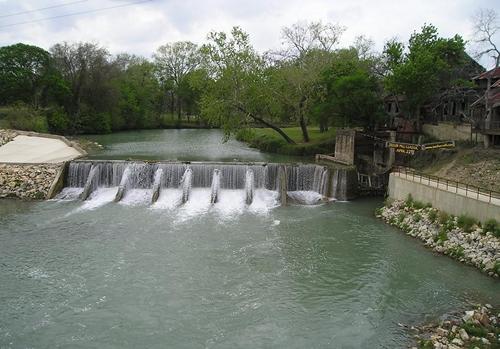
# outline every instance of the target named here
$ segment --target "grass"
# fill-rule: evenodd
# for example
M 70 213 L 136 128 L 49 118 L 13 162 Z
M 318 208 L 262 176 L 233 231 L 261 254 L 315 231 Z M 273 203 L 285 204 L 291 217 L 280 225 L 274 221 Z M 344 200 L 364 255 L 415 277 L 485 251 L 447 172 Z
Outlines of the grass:
M 334 148 L 336 129 L 331 127 L 329 131 L 321 133 L 318 127 L 308 127 L 310 141 L 306 143 L 303 139 L 300 127 L 287 127 L 281 129 L 297 144 L 288 144 L 275 130 L 268 128 L 253 128 L 240 131 L 236 136 L 238 140 L 249 143 L 253 147 L 257 148 L 263 151 L 292 155 L 313 155 L 319 153 L 332 153 Z
M 477 223 L 475 219 L 471 217 L 465 215 L 461 215 L 460 217 L 459 215 L 457 222 L 457 226 L 463 229 L 465 232 L 470 233 L 472 230 L 474 225 Z

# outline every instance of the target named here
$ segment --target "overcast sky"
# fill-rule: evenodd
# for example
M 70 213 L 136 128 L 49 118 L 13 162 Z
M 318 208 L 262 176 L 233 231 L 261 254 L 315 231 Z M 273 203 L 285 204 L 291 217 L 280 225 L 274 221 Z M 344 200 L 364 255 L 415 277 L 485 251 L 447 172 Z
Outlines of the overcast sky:
M 279 47 L 281 28 L 299 21 L 318 21 L 340 23 L 347 28 L 341 44 L 347 46 L 352 43 L 355 36 L 362 34 L 376 41 L 376 47 L 379 51 L 387 39 L 395 36 L 406 41 L 412 32 L 426 23 L 433 23 L 443 36 L 451 36 L 457 33 L 470 40 L 472 34 L 472 15 L 480 8 L 494 8 L 500 16 L 500 0 L 302 0 L 281 0 L 277 1 L 253 0 L 208 0 L 204 1 L 186 0 L 156 0 L 84 14 L 34 22 L 45 18 L 124 5 L 141 0 L 0 0 L 0 46 L 22 42 L 36 45 L 47 49 L 55 43 L 63 41 L 94 41 L 106 46 L 112 53 L 127 52 L 149 57 L 161 44 L 182 40 L 189 40 L 201 44 L 210 30 L 227 31 L 236 24 L 248 32 L 255 47 L 261 52 Z M 53 8 L 15 15 L 20 12 L 36 10 L 48 7 Z M 484 59 L 480 63 L 491 65 L 492 61 Z M 28 24 L 13 25 L 21 22 L 33 22 Z M 500 32 L 496 40 L 500 44 Z M 469 51 L 475 50 L 470 46 Z

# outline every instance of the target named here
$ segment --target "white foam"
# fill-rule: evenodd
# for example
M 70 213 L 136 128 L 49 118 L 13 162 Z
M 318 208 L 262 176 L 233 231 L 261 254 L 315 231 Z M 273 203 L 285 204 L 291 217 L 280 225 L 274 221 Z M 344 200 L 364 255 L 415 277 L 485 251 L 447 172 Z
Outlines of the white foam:
M 219 214 L 221 218 L 226 219 L 230 219 L 236 215 L 241 215 L 244 211 L 246 206 L 245 201 L 245 197 L 246 193 L 242 190 L 234 190 L 224 189 L 219 192 L 219 199 L 217 203 L 213 205 L 213 209 Z
M 158 199 L 156 203 L 151 206 L 152 209 L 164 209 L 171 210 L 176 208 L 181 205 L 183 192 L 182 189 L 162 188 Z
M 58 194 L 57 194 L 53 200 L 65 201 L 69 201 L 76 200 L 78 199 L 83 190 L 83 188 L 79 187 L 66 187 Z
M 272 209 L 279 206 L 278 196 L 278 192 L 265 189 L 258 189 L 254 191 L 254 196 L 252 204 L 248 206 L 248 210 L 253 213 L 260 214 L 266 214 Z
M 130 189 L 126 191 L 124 196 L 119 203 L 123 205 L 132 206 L 147 205 L 151 202 L 152 190 L 150 189 Z
M 320 194 L 316 192 L 312 191 L 291 191 L 287 193 L 288 197 L 295 203 L 309 205 L 311 205 L 323 203 L 323 196 Z
M 193 218 L 200 215 L 207 213 L 212 205 L 210 202 L 211 192 L 211 188 L 192 188 L 190 195 L 189 200 L 179 208 L 177 217 L 175 221 L 178 222 L 182 222 Z
M 110 188 L 100 188 L 96 189 L 84 203 L 81 207 L 83 209 L 94 209 L 100 207 L 113 201 L 117 193 L 118 187 L 112 187 Z

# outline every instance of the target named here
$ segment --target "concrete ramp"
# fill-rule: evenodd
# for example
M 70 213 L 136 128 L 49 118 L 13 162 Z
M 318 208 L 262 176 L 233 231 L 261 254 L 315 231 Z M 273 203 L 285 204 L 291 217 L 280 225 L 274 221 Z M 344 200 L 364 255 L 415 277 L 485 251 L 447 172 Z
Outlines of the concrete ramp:
M 72 147 L 62 140 L 57 138 L 50 138 L 34 136 L 18 135 L 11 141 L 0 147 L 0 162 L 7 163 L 58 163 L 75 159 L 84 155 L 82 152 Z

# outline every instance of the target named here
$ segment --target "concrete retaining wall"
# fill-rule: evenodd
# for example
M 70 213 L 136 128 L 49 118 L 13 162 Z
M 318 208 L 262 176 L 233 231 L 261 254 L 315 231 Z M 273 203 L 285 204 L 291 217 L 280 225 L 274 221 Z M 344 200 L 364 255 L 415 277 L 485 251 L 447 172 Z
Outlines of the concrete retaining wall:
M 471 124 L 461 124 L 459 125 L 451 123 L 439 123 L 438 125 L 428 124 L 423 124 L 422 128 L 424 133 L 431 136 L 436 139 L 440 140 L 471 141 L 483 142 L 483 135 L 478 133 L 477 135 L 473 134 L 471 139 Z
M 473 217 L 479 221 L 484 222 L 493 218 L 500 222 L 500 206 L 487 202 L 481 201 L 445 190 L 412 181 L 412 180 L 397 176 L 393 173 L 390 173 L 388 192 L 390 198 L 400 200 L 405 200 L 410 193 L 414 199 L 426 203 L 430 203 L 433 207 L 453 215 L 459 216 L 463 214 Z

